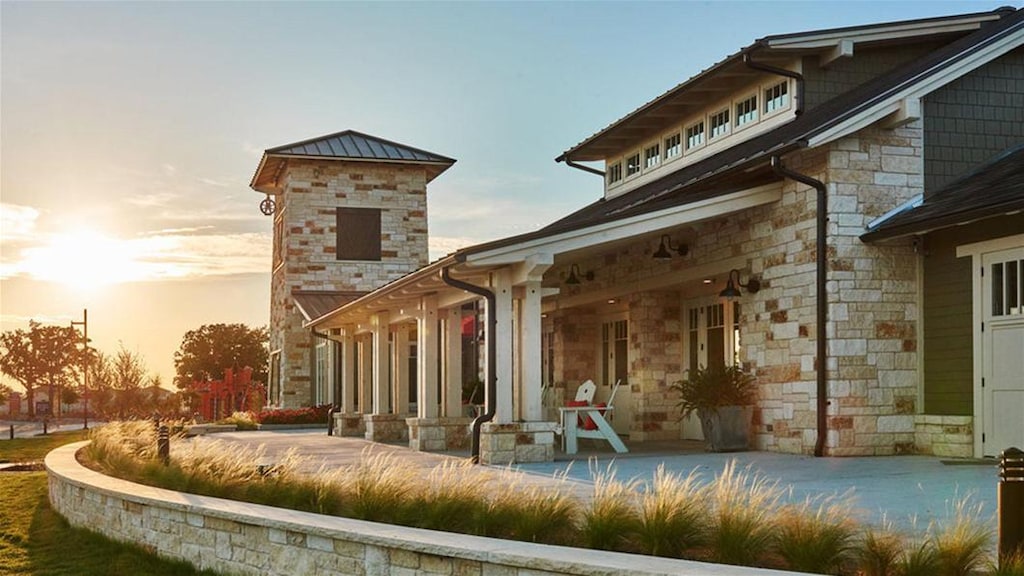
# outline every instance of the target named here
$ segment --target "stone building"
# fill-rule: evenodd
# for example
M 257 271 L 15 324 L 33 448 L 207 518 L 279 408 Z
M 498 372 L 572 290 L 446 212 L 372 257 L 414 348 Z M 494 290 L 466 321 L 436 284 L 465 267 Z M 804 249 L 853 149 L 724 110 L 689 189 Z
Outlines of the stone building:
M 740 363 L 757 375 L 754 439 L 757 449 L 834 456 L 920 452 L 951 456 L 987 456 L 1024 441 L 1024 179 L 1024 11 L 1003 7 L 995 11 L 771 36 L 756 41 L 563 152 L 556 160 L 598 174 L 603 178 L 602 198 L 537 231 L 465 248 L 321 314 L 310 313 L 305 326 L 339 342 L 342 432 L 389 440 L 401 430 L 418 449 L 438 449 L 455 443 L 466 425 L 458 398 L 462 350 L 457 341 L 465 304 L 486 299 L 488 394 L 475 452 L 487 463 L 551 459 L 556 426 L 550 410 L 587 378 L 598 383 L 597 400 L 607 400 L 616 381 L 626 383 L 614 399 L 614 428 L 633 442 L 694 437 L 700 428 L 679 420 L 670 385 L 695 366 Z M 417 354 L 406 370 L 402 346 L 387 345 L 415 339 Z M 399 397 L 414 375 L 418 392 L 415 405 Z
M 456 162 L 452 159 L 357 132 L 347 131 L 267 149 L 249 186 L 267 195 L 274 220 L 270 323 L 269 404 L 289 408 L 337 402 L 338 345 L 324 335 L 303 327 L 306 321 L 428 264 L 427 184 Z

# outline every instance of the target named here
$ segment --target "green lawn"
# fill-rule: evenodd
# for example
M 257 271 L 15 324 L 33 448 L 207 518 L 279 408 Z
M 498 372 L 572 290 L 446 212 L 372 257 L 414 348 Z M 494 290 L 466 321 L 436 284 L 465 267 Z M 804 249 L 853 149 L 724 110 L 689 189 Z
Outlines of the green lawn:
M 210 571 L 197 572 L 190 564 L 165 560 L 138 547 L 118 543 L 86 530 L 72 527 L 50 507 L 47 496 L 47 480 L 45 472 L 0 472 L 0 575 L 172 575 L 217 574 Z M 0 459 L 15 461 L 40 460 L 54 447 L 84 438 L 84 433 L 71 433 L 29 439 L 0 441 Z
M 16 438 L 12 440 L 5 439 L 0 441 L 0 462 L 18 462 L 41 461 L 47 453 L 56 448 L 63 445 L 87 439 L 89 431 L 81 430 L 64 432 L 57 432 L 46 435 L 29 438 Z

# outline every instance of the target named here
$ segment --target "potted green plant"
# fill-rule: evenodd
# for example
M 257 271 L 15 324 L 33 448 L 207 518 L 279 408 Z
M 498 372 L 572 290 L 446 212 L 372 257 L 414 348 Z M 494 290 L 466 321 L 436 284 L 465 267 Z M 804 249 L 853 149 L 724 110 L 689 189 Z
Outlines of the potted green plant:
M 722 366 L 713 365 L 708 367 L 699 366 L 688 370 L 686 378 L 671 385 L 672 389 L 680 393 L 681 398 L 677 406 L 684 418 L 696 413 L 700 420 L 704 437 L 711 451 L 722 452 L 747 450 L 749 446 L 749 436 L 756 390 L 753 376 L 738 365 Z

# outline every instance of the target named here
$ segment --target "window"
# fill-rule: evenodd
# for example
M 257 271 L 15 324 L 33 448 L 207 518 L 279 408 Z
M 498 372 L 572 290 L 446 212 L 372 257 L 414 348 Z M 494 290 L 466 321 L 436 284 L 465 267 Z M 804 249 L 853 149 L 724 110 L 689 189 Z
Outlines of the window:
M 640 161 L 640 156 L 639 152 L 627 157 L 626 164 L 626 177 L 631 176 L 636 174 L 640 172 L 641 168 Z
M 542 345 L 542 372 L 544 385 L 549 388 L 554 386 L 555 380 L 555 348 L 554 339 L 555 335 L 552 327 L 548 327 L 541 333 Z
M 740 337 L 740 306 L 739 302 L 725 303 L 717 300 L 694 301 L 687 309 L 684 359 L 686 370 L 698 367 L 721 367 L 738 363 L 740 359 L 741 342 Z
M 1024 313 L 1024 260 L 1011 260 L 1002 262 L 991 264 L 991 288 L 992 316 L 1016 315 Z
M 346 208 L 338 207 L 336 217 L 337 221 L 336 232 L 336 259 L 343 260 L 381 261 L 381 210 L 369 208 Z
M 730 130 L 730 122 L 729 118 L 730 112 L 728 108 L 714 114 L 710 118 L 710 137 L 715 138 L 727 134 Z
M 608 167 L 607 175 L 608 183 L 609 185 L 614 184 L 622 180 L 622 161 L 614 163 Z
M 768 114 L 787 107 L 789 104 L 788 85 L 788 81 L 785 80 L 765 90 L 764 105 L 764 113 Z
M 621 380 L 623 384 L 627 384 L 628 374 L 628 323 L 625 319 L 602 323 L 602 358 L 601 367 L 602 385 L 610 386 Z
M 644 169 L 647 170 L 656 167 L 660 162 L 660 144 L 654 144 L 654 145 L 646 148 L 644 152 Z
M 757 96 L 753 95 L 748 98 L 736 103 L 735 122 L 737 128 L 756 121 L 758 113 L 757 104 Z
M 314 350 L 313 379 L 313 399 L 314 405 L 320 405 L 328 402 L 327 394 L 328 384 L 328 356 L 327 341 L 319 338 Z
M 686 149 L 688 150 L 703 145 L 705 137 L 705 126 L 704 121 L 699 121 L 686 129 Z
M 677 133 L 665 138 L 664 143 L 664 159 L 666 160 L 680 156 L 682 150 L 681 145 L 681 135 Z

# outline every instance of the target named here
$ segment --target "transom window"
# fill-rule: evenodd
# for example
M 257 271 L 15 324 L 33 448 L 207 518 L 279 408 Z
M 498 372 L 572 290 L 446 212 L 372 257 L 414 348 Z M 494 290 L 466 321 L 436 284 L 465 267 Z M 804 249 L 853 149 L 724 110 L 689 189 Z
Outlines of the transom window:
M 607 176 L 609 184 L 613 184 L 622 180 L 622 162 L 620 161 L 608 167 Z
M 667 160 L 678 156 L 682 153 L 681 140 L 681 135 L 677 133 L 664 139 L 664 158 Z
M 729 109 L 725 109 L 710 116 L 710 137 L 715 138 L 727 134 L 730 129 L 730 113 Z
M 703 144 L 705 139 L 705 126 L 704 121 L 700 121 L 686 128 L 686 146 L 688 150 L 699 146 Z
M 657 166 L 660 162 L 660 144 L 654 144 L 654 145 L 646 148 L 644 152 L 644 169 L 649 169 Z
M 641 168 L 640 160 L 640 156 L 639 152 L 628 157 L 626 161 L 626 175 L 631 176 L 640 172 Z
M 787 107 L 789 103 L 788 86 L 788 81 L 785 80 L 765 90 L 764 105 L 764 113 L 767 114 Z
M 991 269 L 992 276 L 991 287 L 992 316 L 1016 315 L 1024 313 L 1024 260 L 1011 260 L 992 264 Z
M 746 124 L 756 121 L 758 113 L 757 104 L 757 95 L 752 96 L 736 104 L 735 123 L 737 128 Z

